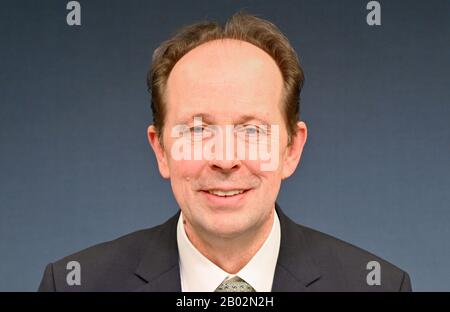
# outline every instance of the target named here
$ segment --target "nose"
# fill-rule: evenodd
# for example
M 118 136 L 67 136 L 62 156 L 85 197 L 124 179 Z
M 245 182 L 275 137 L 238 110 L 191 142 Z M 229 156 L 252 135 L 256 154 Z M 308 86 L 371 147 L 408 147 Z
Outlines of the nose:
M 230 173 L 235 171 L 239 169 L 242 165 L 241 161 L 238 156 L 237 147 L 235 141 L 234 133 L 233 128 L 226 128 L 224 129 L 220 128 L 217 134 L 221 140 L 221 144 L 214 146 L 214 152 L 212 152 L 212 159 L 209 160 L 209 165 L 212 170 L 223 173 Z
M 214 159 L 210 161 L 210 166 L 212 170 L 218 171 L 225 172 L 223 173 L 233 172 L 239 169 L 241 165 L 241 161 L 235 158 L 231 160 L 226 160 Z

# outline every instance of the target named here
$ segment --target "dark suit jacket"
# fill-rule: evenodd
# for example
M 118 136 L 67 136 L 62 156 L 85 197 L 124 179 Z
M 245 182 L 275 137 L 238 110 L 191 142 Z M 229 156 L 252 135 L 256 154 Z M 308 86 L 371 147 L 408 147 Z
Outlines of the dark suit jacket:
M 181 291 L 179 268 L 179 261 L 176 234 L 179 212 L 163 224 L 152 228 L 135 232 L 112 241 L 94 246 L 47 265 L 38 291 Z M 364 250 L 320 232 L 297 224 L 283 214 L 280 208 L 276 205 L 281 227 L 281 244 L 274 277 L 272 291 L 288 291 L 292 292 L 315 291 L 412 291 L 408 274 L 391 264 Z M 69 286 L 65 278 L 70 271 L 66 268 L 68 261 L 79 261 L 81 269 L 81 285 Z M 370 271 L 366 267 L 367 263 L 374 260 L 381 264 L 381 285 L 369 286 L 365 279 Z

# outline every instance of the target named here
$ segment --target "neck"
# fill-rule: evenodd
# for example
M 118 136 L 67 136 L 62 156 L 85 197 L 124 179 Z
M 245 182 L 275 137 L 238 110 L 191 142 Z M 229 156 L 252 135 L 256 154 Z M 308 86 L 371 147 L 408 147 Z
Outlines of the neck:
M 269 214 L 262 223 L 238 235 L 231 237 L 223 237 L 203 232 L 201 234 L 193 228 L 188 221 L 184 222 L 185 231 L 188 238 L 197 250 L 212 262 L 218 266 L 223 270 L 231 274 L 236 274 L 249 262 L 262 246 L 268 237 L 273 226 L 275 210 L 273 208 Z

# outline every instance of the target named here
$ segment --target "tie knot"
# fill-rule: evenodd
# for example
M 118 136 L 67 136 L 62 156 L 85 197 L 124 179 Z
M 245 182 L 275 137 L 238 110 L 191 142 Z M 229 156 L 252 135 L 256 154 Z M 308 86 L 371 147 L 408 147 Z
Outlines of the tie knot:
M 231 278 L 226 278 L 217 288 L 214 292 L 255 292 L 255 289 L 249 284 L 238 276 L 235 276 Z

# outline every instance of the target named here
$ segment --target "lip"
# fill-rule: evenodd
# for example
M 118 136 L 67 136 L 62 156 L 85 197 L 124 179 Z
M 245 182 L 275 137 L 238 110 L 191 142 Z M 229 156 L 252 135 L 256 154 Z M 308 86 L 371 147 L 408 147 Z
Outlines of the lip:
M 245 200 L 248 196 L 251 191 L 251 189 L 245 189 L 243 193 L 238 194 L 231 196 L 220 196 L 212 194 L 205 190 L 200 191 L 200 192 L 210 205 L 215 206 L 222 206 L 232 207 L 241 205 Z M 239 188 L 235 188 L 233 189 L 213 189 L 215 190 L 219 190 L 224 191 L 235 190 Z

